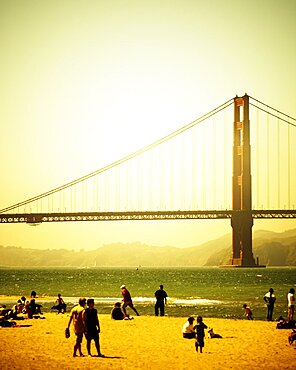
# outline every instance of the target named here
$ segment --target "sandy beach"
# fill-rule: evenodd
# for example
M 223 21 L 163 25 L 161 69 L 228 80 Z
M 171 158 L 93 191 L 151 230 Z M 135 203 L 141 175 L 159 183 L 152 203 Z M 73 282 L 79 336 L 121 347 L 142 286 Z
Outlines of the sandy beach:
M 209 327 L 213 327 L 215 332 L 222 335 L 223 339 L 205 339 L 204 353 L 200 354 L 195 351 L 194 340 L 182 339 L 181 328 L 187 318 L 175 317 L 166 317 L 140 316 L 128 321 L 112 321 L 109 315 L 99 315 L 101 327 L 100 341 L 102 352 L 106 358 L 90 357 L 72 357 L 75 338 L 72 328 L 70 338 L 66 339 L 64 334 L 69 318 L 69 313 L 64 314 L 46 313 L 43 319 L 29 319 L 18 321 L 20 327 L 0 329 L 0 340 L 1 344 L 0 359 L 1 369 L 91 369 L 98 367 L 105 369 L 187 369 L 191 367 L 207 369 L 262 369 L 267 367 L 271 369 L 295 369 L 296 343 L 289 345 L 287 338 L 291 330 L 277 330 L 275 322 L 221 319 L 204 319 L 205 324 Z M 86 355 L 85 338 L 82 347 Z M 94 345 L 91 351 L 95 354 Z

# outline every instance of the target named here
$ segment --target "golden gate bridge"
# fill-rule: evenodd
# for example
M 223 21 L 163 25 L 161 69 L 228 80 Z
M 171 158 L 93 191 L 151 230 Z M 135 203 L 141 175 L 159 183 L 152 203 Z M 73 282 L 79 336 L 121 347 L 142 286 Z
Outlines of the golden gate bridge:
M 230 261 L 230 266 L 257 266 L 252 251 L 252 228 L 254 219 L 265 218 L 296 218 L 296 119 L 246 94 L 242 97 L 236 96 L 199 118 L 151 144 L 96 171 L 56 188 L 0 210 L 0 220 L 1 224 L 24 223 L 35 225 L 46 222 L 105 221 L 134 220 L 209 219 L 230 219 L 232 228 L 232 255 Z

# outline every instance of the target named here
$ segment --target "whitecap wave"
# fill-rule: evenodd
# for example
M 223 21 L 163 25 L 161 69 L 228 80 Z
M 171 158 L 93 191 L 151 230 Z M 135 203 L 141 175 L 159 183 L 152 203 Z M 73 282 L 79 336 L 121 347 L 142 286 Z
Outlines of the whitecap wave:
M 170 299 L 169 302 L 170 303 L 177 305 L 191 306 L 192 305 L 210 305 L 221 304 L 222 302 L 218 300 L 203 299 L 201 298 L 196 298 L 194 299 Z

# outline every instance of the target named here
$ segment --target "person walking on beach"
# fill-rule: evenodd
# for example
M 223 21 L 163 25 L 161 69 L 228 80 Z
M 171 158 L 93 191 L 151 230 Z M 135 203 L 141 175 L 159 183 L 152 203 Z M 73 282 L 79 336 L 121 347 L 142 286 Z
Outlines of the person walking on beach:
M 160 310 L 160 316 L 164 316 L 165 306 L 165 305 L 167 302 L 167 295 L 166 291 L 163 290 L 163 285 L 160 285 L 159 289 L 155 292 L 156 301 L 155 306 L 155 316 L 158 316 Z
M 183 338 L 190 339 L 194 339 L 196 336 L 195 327 L 193 325 L 195 319 L 193 318 L 195 317 L 189 317 L 187 321 L 183 326 L 182 331 Z
M 268 321 L 272 321 L 272 318 L 274 306 L 276 299 L 273 288 L 270 288 L 268 292 L 266 293 L 264 297 L 264 301 L 266 302 L 267 306 L 267 319 Z
M 295 292 L 294 288 L 291 288 L 287 296 L 288 302 L 288 322 L 292 321 L 294 320 L 295 304 L 295 295 L 294 297 Z
M 128 306 L 135 312 L 138 317 L 139 315 L 139 314 L 135 307 L 134 307 L 131 296 L 125 285 L 123 285 L 120 287 L 122 294 L 123 298 L 122 300 L 123 304 L 122 305 L 122 309 L 124 313 L 125 316 L 127 316 L 126 307 Z
M 196 336 L 196 343 L 195 341 L 196 352 L 198 352 L 198 346 L 200 349 L 200 353 L 202 353 L 202 349 L 204 346 L 205 329 L 207 329 L 207 325 L 205 325 L 201 316 L 198 316 L 197 319 L 197 325 L 195 326 Z
M 81 345 L 83 338 L 84 330 L 84 325 L 82 316 L 86 302 L 86 298 L 80 298 L 79 300 L 79 304 L 73 307 L 70 313 L 70 318 L 69 320 L 67 329 L 69 330 L 71 322 L 73 321 L 73 324 L 74 332 L 76 336 L 76 342 L 74 346 L 73 358 L 77 356 L 77 351 L 79 351 L 79 355 L 82 357 L 84 356 L 81 349 Z
M 105 357 L 101 354 L 100 347 L 99 339 L 100 327 L 97 311 L 94 307 L 94 299 L 90 297 L 87 301 L 87 306 L 88 306 L 83 312 L 82 317 L 85 329 L 85 334 L 87 342 L 87 351 L 89 356 L 93 356 L 91 354 L 91 341 L 94 340 L 97 352 L 97 356 L 100 357 Z

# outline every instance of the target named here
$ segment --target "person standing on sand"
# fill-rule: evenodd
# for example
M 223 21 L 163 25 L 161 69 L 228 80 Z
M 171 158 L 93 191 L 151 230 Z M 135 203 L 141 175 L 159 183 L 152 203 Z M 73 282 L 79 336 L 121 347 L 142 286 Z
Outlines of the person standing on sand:
M 294 297 L 295 292 L 294 288 L 291 288 L 287 296 L 288 302 L 288 322 L 292 321 L 294 320 L 295 304 L 295 295 Z
M 123 285 L 120 287 L 122 294 L 123 297 L 122 302 L 122 309 L 124 313 L 125 316 L 127 316 L 126 309 L 127 305 L 128 306 L 135 312 L 138 317 L 139 315 L 139 314 L 136 309 L 133 305 L 132 299 L 130 294 L 128 290 L 127 290 L 125 285 Z
M 197 319 L 197 325 L 195 326 L 196 336 L 196 343 L 195 341 L 196 352 L 198 352 L 198 347 L 200 347 L 200 353 L 202 353 L 202 349 L 204 346 L 204 341 L 205 333 L 204 329 L 207 329 L 207 325 L 204 324 L 201 316 L 198 316 Z
M 82 317 L 85 329 L 85 334 L 87 341 L 87 347 L 88 355 L 91 356 L 91 340 L 94 340 L 97 352 L 97 356 L 99 357 L 103 357 L 105 356 L 101 354 L 100 347 L 99 339 L 100 327 L 97 311 L 94 307 L 94 299 L 90 297 L 87 301 L 87 306 L 88 306 L 83 312 Z
M 76 342 L 74 346 L 73 358 L 77 356 L 77 350 L 79 351 L 79 355 L 82 357 L 84 356 L 81 350 L 81 345 L 83 338 L 84 330 L 85 330 L 82 316 L 84 311 L 84 308 L 86 303 L 86 299 L 84 298 L 80 298 L 79 300 L 79 304 L 73 307 L 70 313 L 70 318 L 69 320 L 67 329 L 69 330 L 71 322 L 73 321 L 73 324 L 74 332 L 76 336 Z
M 160 316 L 164 316 L 165 306 L 165 305 L 167 302 L 167 294 L 163 289 L 163 285 L 160 285 L 159 289 L 155 292 L 156 301 L 155 306 L 155 316 L 158 316 L 160 310 Z
M 273 288 L 270 288 L 268 292 L 266 293 L 264 297 L 264 301 L 266 302 L 267 306 L 267 319 L 268 321 L 272 321 L 272 318 L 274 306 L 276 299 Z

